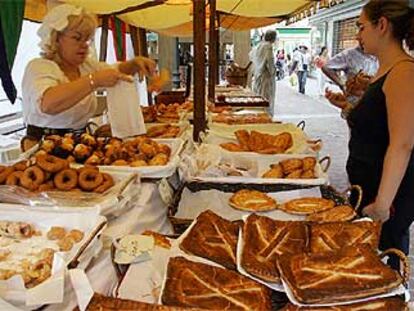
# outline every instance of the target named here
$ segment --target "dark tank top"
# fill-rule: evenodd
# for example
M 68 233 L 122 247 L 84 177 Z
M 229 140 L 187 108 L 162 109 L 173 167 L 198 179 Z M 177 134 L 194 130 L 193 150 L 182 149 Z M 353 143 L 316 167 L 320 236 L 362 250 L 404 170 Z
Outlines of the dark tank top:
M 383 161 L 389 142 L 389 135 L 387 114 L 386 101 L 385 95 L 382 89 L 387 77 L 389 73 L 399 62 L 397 62 L 387 73 L 369 86 L 357 106 L 353 109 L 348 117 L 348 122 L 351 132 L 349 146 L 350 157 L 355 159 L 373 164 L 381 165 Z M 400 62 L 414 62 L 411 60 L 404 60 Z M 410 162 L 413 163 L 413 155 L 412 153 Z

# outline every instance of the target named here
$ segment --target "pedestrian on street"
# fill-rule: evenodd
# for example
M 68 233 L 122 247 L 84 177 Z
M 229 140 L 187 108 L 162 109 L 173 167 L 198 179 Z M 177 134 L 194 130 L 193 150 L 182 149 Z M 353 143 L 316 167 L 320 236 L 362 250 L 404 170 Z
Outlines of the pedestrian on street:
M 273 30 L 267 30 L 264 36 L 264 40 L 258 44 L 258 45 L 250 54 L 251 60 L 253 63 L 254 68 L 254 72 L 253 91 L 257 94 L 262 96 L 269 101 L 269 111 L 272 116 L 274 112 L 274 108 L 276 76 L 275 59 L 274 60 L 273 46 L 276 40 L 276 32 Z
M 293 61 L 290 71 L 290 75 L 294 72 L 296 72 L 298 79 L 299 92 L 302 94 L 305 94 L 305 90 L 307 77 L 307 73 L 309 69 L 310 59 L 310 54 L 308 54 L 308 49 L 307 47 L 302 45 L 299 49 L 294 52 L 292 61 Z
M 328 50 L 326 46 L 323 46 L 320 51 L 318 55 L 315 57 L 314 62 L 316 69 L 317 67 L 318 77 L 318 84 L 319 96 L 324 96 L 325 94 L 326 75 L 322 72 L 322 67 L 326 64 L 329 59 L 329 57 Z
M 362 214 L 382 222 L 382 226 L 379 249 L 384 250 L 390 248 L 396 248 L 409 255 L 409 228 L 414 219 L 414 157 L 413 153 L 414 143 L 414 89 L 411 84 L 414 79 L 414 59 L 404 51 L 403 44 L 407 45 L 410 50 L 414 50 L 414 8 L 410 7 L 408 1 L 398 0 L 371 0 L 364 6 L 357 24 L 359 29 L 358 38 L 364 52 L 376 56 L 379 62 L 379 68 L 358 105 L 351 112 L 347 120 L 351 131 L 349 146 L 349 157 L 347 163 L 347 171 L 350 183 L 361 185 L 363 190 Z M 399 266 L 399 259 L 393 255 L 388 262 L 396 270 Z M 337 105 L 347 105 L 346 101 L 335 101 Z

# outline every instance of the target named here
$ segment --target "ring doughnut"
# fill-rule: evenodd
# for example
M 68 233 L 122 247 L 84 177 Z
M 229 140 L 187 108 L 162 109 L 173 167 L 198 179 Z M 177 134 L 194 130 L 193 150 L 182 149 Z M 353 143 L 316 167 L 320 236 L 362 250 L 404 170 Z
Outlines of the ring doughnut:
M 76 170 L 74 169 L 65 169 L 57 173 L 54 177 L 54 183 L 57 189 L 67 191 L 72 189 L 76 187 L 77 185 L 78 179 L 78 175 Z
M 100 185 L 92 191 L 99 193 L 102 193 L 106 191 L 107 189 L 111 188 L 114 184 L 114 183 L 113 179 L 111 175 L 106 173 L 102 173 L 103 179 L 103 181 L 101 185 Z
M 13 167 L 5 166 L 0 166 L 0 184 L 3 184 L 6 180 L 9 175 L 14 172 L 14 168 Z
M 22 177 L 20 178 L 20 182 L 23 187 L 29 190 L 35 190 L 43 183 L 45 179 L 45 175 L 43 171 L 37 166 L 31 166 L 24 171 Z
M 40 192 L 44 192 L 49 191 L 54 189 L 55 187 L 53 180 L 50 180 L 40 185 L 39 186 L 37 190 Z
M 20 180 L 23 175 L 23 171 L 14 171 L 7 177 L 6 181 L 6 185 L 14 186 L 15 185 L 20 185 Z
M 103 183 L 103 177 L 101 173 L 100 174 L 98 170 L 92 169 L 85 169 L 80 172 L 79 177 L 79 185 L 83 190 L 87 191 L 91 191 L 99 186 Z
M 28 162 L 27 160 L 23 160 L 21 161 L 20 161 L 14 164 L 13 167 L 15 170 L 16 171 L 24 171 L 28 166 L 27 162 Z
M 37 165 L 46 172 L 55 173 L 61 170 L 66 166 L 65 162 L 61 159 L 51 155 L 47 155 L 45 156 L 39 156 L 36 161 Z

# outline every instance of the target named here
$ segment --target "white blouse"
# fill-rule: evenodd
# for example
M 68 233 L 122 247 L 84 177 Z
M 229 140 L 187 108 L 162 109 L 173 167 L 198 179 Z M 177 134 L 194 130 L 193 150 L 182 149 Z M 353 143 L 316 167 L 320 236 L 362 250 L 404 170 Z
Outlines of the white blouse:
M 65 75 L 56 62 L 42 58 L 36 58 L 27 65 L 22 82 L 23 108 L 23 116 L 25 124 L 43 127 L 61 129 L 71 128 L 72 129 L 79 129 L 83 128 L 91 117 L 95 114 L 97 107 L 97 100 L 93 92 L 88 95 L 72 107 L 58 114 L 54 115 L 43 113 L 40 108 L 43 95 L 47 89 L 70 81 Z M 79 67 L 81 77 L 101 69 L 109 67 L 107 63 L 100 63 L 89 58 Z

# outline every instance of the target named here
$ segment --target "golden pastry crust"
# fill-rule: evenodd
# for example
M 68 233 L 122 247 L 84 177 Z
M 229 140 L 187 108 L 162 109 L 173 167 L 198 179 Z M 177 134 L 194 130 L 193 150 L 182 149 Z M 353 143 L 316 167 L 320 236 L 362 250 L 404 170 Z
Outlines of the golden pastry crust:
M 353 245 L 366 244 L 375 250 L 378 248 L 381 225 L 377 222 L 369 221 L 360 221 L 351 223 L 345 222 L 341 222 L 318 224 L 311 225 L 309 246 L 312 253 L 321 253 L 335 251 L 340 249 L 348 245 Z
M 313 171 L 316 165 L 316 161 L 317 162 L 315 157 L 306 157 L 302 159 L 303 165 L 302 169 L 305 171 L 310 170 L 312 170 Z
M 211 211 L 207 210 L 198 216 L 195 224 L 180 244 L 179 247 L 186 252 L 201 257 L 206 258 L 218 263 L 227 268 L 234 270 L 236 269 L 236 252 L 239 227 L 237 224 L 222 218 Z
M 246 219 L 243 230 L 243 245 L 241 257 L 241 265 L 247 272 L 256 277 L 268 282 L 276 283 L 280 283 L 280 277 L 277 265 L 277 261 L 280 256 L 297 254 L 305 251 L 307 244 L 308 229 L 304 222 L 292 221 L 279 221 L 266 217 L 253 214 Z
M 171 247 L 171 243 L 169 239 L 165 236 L 161 234 L 150 230 L 147 230 L 143 232 L 142 235 L 148 236 L 152 236 L 154 239 L 155 245 L 166 249 L 170 249 Z
M 221 147 L 226 150 L 233 152 L 239 152 L 248 151 L 248 149 L 246 149 L 242 146 L 238 144 L 234 143 L 221 143 L 220 146 Z
M 67 237 L 72 239 L 75 243 L 79 243 L 84 237 L 84 233 L 80 230 L 76 229 L 71 229 L 67 235 Z
M 313 170 L 305 170 L 307 171 L 302 171 L 300 177 L 302 179 L 312 179 L 316 178 L 315 174 Z
M 64 238 L 66 234 L 66 230 L 62 227 L 55 226 L 51 227 L 47 234 L 47 238 L 50 240 L 59 240 Z
M 178 307 L 168 306 L 159 305 L 136 301 L 110 297 L 106 297 L 95 293 L 92 299 L 88 305 L 85 311 L 201 311 L 201 309 L 195 308 L 182 308 Z M 79 308 L 77 308 L 73 311 L 79 311 Z
M 281 165 L 279 164 L 272 164 L 271 167 L 271 169 L 265 172 L 262 176 L 262 178 L 283 178 L 284 176 L 283 169 Z
M 302 176 L 302 172 L 304 172 L 300 169 L 296 169 L 298 170 L 295 170 L 291 172 L 284 177 L 287 179 L 300 179 Z
M 258 283 L 233 271 L 197 262 L 193 262 L 181 257 L 174 257 L 169 260 L 167 271 L 167 277 L 162 295 L 162 301 L 164 305 L 170 305 L 184 307 L 189 307 L 196 306 L 203 309 L 218 310 L 230 310 L 234 311 L 257 310 L 264 311 L 271 310 L 270 290 Z
M 303 161 L 300 159 L 293 158 L 291 159 L 287 159 L 280 162 L 281 165 L 283 169 L 284 174 L 287 174 L 285 175 L 292 173 L 292 172 L 297 170 L 301 170 L 303 166 Z
M 306 215 L 327 210 L 332 209 L 335 205 L 335 201 L 323 198 L 306 197 L 304 198 L 294 199 L 283 204 L 279 205 L 279 208 L 285 212 L 293 214 Z
M 369 311 L 409 311 L 407 304 L 401 298 L 397 297 L 392 297 L 390 298 L 383 298 L 375 299 L 359 303 L 348 304 L 344 305 L 340 305 L 329 307 L 300 307 L 293 304 L 289 303 L 284 307 L 282 311 Z
M 57 244 L 58 244 L 60 251 L 70 251 L 72 248 L 74 244 L 74 241 L 72 237 L 70 236 L 66 236 L 62 239 L 58 240 Z
M 323 254 L 311 254 L 303 253 L 298 255 L 281 257 L 278 262 L 279 270 L 284 281 L 289 287 L 296 299 L 301 303 L 307 304 L 344 302 L 349 300 L 370 297 L 379 294 L 385 293 L 397 287 L 402 283 L 402 279 L 398 272 L 392 269 L 382 262 L 375 251 L 366 245 L 361 245 L 356 247 L 348 246 L 343 248 L 336 252 L 332 252 Z
M 160 154 L 157 154 L 150 160 L 148 164 L 151 166 L 163 166 L 167 164 L 169 159 L 167 155 L 163 153 L 158 153 Z
M 249 132 L 245 130 L 238 130 L 234 132 L 234 133 L 240 145 L 244 149 L 248 149 L 249 138 L 250 136 Z
M 349 221 L 355 218 L 357 215 L 355 211 L 351 206 L 347 205 L 340 205 L 342 206 L 337 206 L 331 209 L 317 213 L 311 214 L 307 216 L 306 221 L 316 222 L 321 223 L 336 222 L 340 222 Z
M 233 208 L 245 211 L 268 211 L 273 210 L 277 208 L 277 202 L 272 198 L 266 194 L 262 192 L 254 190 L 243 189 L 233 194 L 229 200 L 229 205 Z

